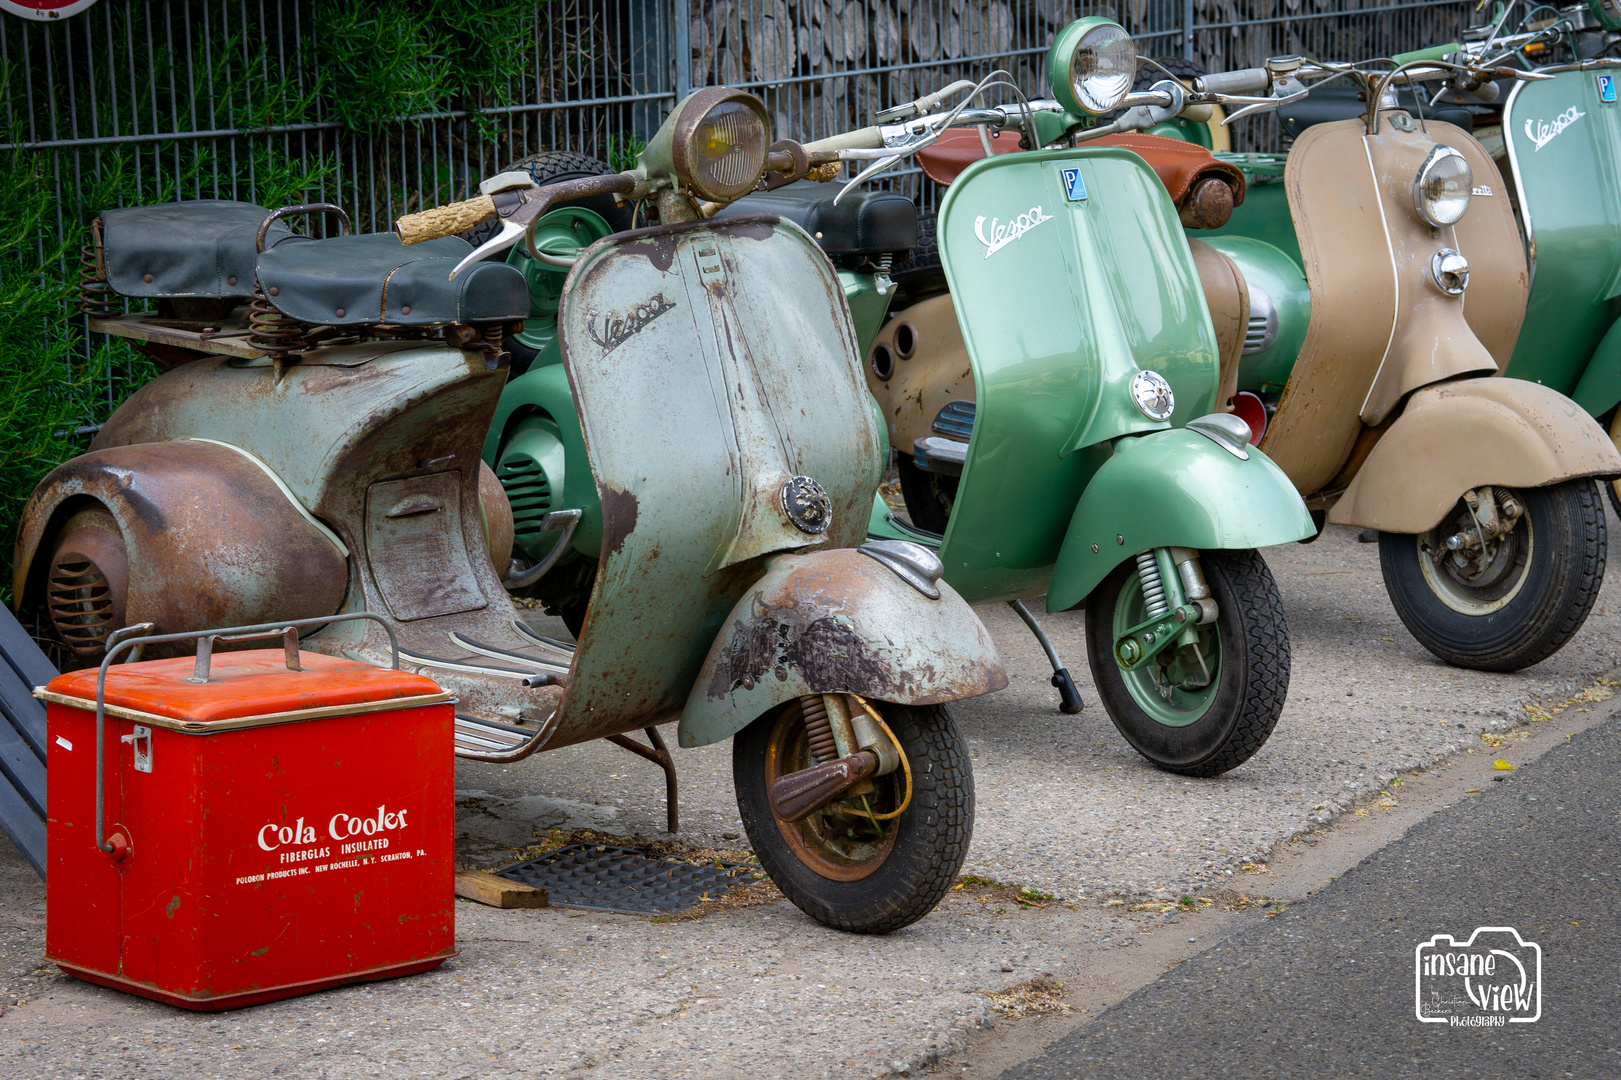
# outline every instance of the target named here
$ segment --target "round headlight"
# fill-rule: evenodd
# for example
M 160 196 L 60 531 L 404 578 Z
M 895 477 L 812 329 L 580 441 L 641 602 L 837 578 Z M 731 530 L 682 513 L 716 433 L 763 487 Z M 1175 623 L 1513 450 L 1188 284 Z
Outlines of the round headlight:
M 1413 187 L 1415 207 L 1421 219 L 1436 227 L 1451 225 L 1460 220 L 1468 208 L 1472 191 L 1472 170 L 1467 159 L 1458 151 L 1446 145 L 1436 145 L 1419 171 Z
M 1099 16 L 1076 20 L 1062 31 L 1048 53 L 1048 78 L 1055 97 L 1072 113 L 1097 115 L 1113 109 L 1129 92 L 1134 80 L 1137 54 L 1134 42 L 1119 24 Z
M 673 156 L 676 172 L 700 197 L 725 203 L 739 198 L 755 189 L 763 172 L 771 139 L 769 119 L 763 104 L 751 94 L 719 86 L 694 93 L 685 104 L 675 132 Z

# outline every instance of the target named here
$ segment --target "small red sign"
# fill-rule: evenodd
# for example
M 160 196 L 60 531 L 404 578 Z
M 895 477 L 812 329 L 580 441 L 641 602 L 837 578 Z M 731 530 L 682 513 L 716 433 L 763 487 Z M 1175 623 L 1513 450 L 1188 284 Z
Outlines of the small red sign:
M 0 10 L 34 20 L 54 20 L 74 15 L 92 6 L 97 0 L 0 0 Z

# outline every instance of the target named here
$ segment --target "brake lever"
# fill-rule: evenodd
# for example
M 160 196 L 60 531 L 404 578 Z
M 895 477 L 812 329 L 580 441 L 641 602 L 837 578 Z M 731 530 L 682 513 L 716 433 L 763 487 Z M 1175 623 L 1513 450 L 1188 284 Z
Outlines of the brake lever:
M 1222 126 L 1228 126 L 1240 118 L 1260 112 L 1278 108 L 1306 97 L 1309 93 L 1309 89 L 1304 89 L 1280 98 L 1265 98 L 1259 99 L 1231 96 L 1220 96 L 1221 99 L 1213 103 L 1226 104 L 1239 101 L 1248 101 L 1252 103 L 1236 111 L 1228 113 L 1222 121 Z
M 454 280 L 460 272 L 487 257 L 515 246 L 523 237 L 527 228 L 510 219 L 498 219 L 500 228 L 495 236 L 479 246 L 457 263 L 449 275 L 449 280 Z

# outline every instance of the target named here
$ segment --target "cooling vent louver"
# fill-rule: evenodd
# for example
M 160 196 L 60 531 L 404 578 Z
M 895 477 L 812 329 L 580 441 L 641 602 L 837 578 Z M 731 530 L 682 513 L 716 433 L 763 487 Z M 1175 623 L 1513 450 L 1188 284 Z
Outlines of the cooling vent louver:
M 498 468 L 497 476 L 507 495 L 513 512 L 515 534 L 520 543 L 530 543 L 545 535 L 540 523 L 552 507 L 553 499 L 549 480 L 543 468 L 530 455 L 514 454 L 503 460 Z

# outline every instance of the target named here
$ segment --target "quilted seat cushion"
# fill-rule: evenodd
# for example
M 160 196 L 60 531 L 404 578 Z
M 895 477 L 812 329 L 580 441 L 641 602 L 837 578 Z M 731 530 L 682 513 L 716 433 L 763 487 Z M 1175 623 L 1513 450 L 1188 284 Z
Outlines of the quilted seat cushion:
M 772 191 L 748 195 L 715 216 L 722 219 L 746 213 L 768 212 L 792 221 L 806 231 L 828 255 L 874 255 L 909 251 L 917 245 L 917 209 L 909 198 L 891 192 L 854 190 L 833 204 L 843 184 L 800 181 Z
M 519 320 L 528 316 L 530 300 L 528 286 L 520 270 L 501 262 L 479 262 L 450 281 L 451 269 L 473 249 L 465 240 L 447 237 L 406 246 L 391 232 L 338 237 L 279 246 L 260 255 L 256 271 L 270 302 L 285 315 L 313 325 L 353 326 L 379 324 L 421 326 Z
M 214 299 L 252 296 L 253 289 L 257 230 L 271 210 L 251 203 L 227 200 L 195 200 L 102 211 L 103 243 L 108 280 L 114 291 L 124 296 L 148 298 L 178 297 Z M 267 249 L 289 239 L 304 240 L 279 221 L 267 232 Z

